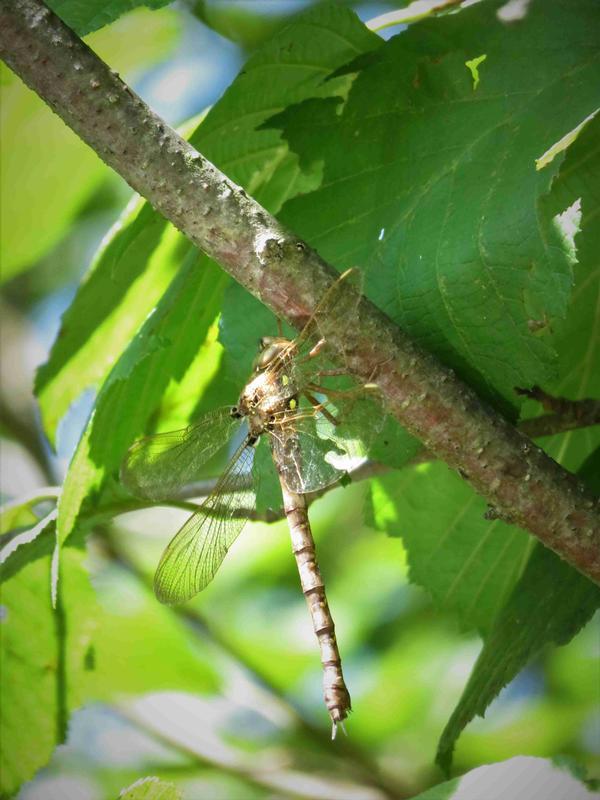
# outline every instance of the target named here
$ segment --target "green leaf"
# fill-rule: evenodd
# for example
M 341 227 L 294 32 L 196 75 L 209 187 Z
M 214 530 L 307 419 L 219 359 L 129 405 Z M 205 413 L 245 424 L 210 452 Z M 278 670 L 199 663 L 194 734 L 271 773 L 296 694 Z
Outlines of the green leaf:
M 558 214 L 580 200 L 581 217 L 575 239 L 577 262 L 574 267 L 574 287 L 566 321 L 556 333 L 555 346 L 559 355 L 559 378 L 542 386 L 550 395 L 578 399 L 600 396 L 600 227 L 598 223 L 600 212 L 600 116 L 597 115 L 585 125 L 569 148 L 558 176 L 547 199 L 549 214 Z M 572 471 L 578 470 L 585 458 L 600 444 L 600 426 L 595 426 L 572 431 L 542 440 L 543 448 L 561 464 Z M 523 417 L 539 413 L 539 406 L 529 402 Z
M 561 156 L 537 172 L 536 159 L 598 106 L 597 75 L 600 58 L 600 17 L 595 0 L 559 1 L 553 3 L 533 2 L 518 25 L 506 25 L 495 16 L 500 2 L 478 3 L 453 14 L 417 23 L 344 69 L 358 74 L 346 99 L 310 100 L 290 109 L 267 123 L 280 129 L 305 170 L 322 164 L 322 183 L 318 189 L 287 201 L 279 217 L 340 269 L 358 264 L 366 270 L 367 295 L 428 350 L 434 352 L 480 392 L 507 405 L 516 403 L 513 387 L 546 381 L 554 375 L 555 359 L 550 330 L 565 314 L 571 291 L 571 267 L 565 243 L 540 201 L 559 169 Z M 466 62 L 486 54 L 480 69 L 477 90 Z M 530 322 L 546 320 L 543 327 L 532 331 Z
M 0 797 L 7 797 L 49 760 L 55 747 L 64 741 L 71 712 L 87 700 L 113 701 L 122 697 L 169 689 L 194 693 L 215 691 L 220 683 L 203 646 L 169 610 L 157 604 L 150 590 L 124 570 L 114 567 L 99 570 L 95 576 L 96 597 L 83 564 L 87 554 L 71 541 L 61 552 L 57 608 L 53 611 L 50 600 L 51 564 L 55 542 L 54 525 L 48 524 L 44 533 L 14 552 L 0 564 L 2 591 L 0 622 L 3 646 L 0 655 L 0 735 L 3 745 L 0 761 Z M 31 620 L 35 620 L 36 634 L 32 636 Z
M 503 762 L 483 766 L 472 770 L 463 776 L 440 784 L 414 797 L 412 800 L 480 800 L 487 798 L 526 798 L 543 797 L 552 800 L 562 798 L 573 800 L 593 800 L 597 797 L 596 793 L 590 791 L 566 769 L 545 759 L 519 756 Z
M 4 64 L 0 64 L 2 87 L 1 123 L 3 134 L 0 140 L 0 227 L 2 234 L 2 280 L 6 281 L 33 265 L 53 247 L 68 231 L 73 220 L 101 183 L 113 175 L 93 151 L 84 144 L 37 95 L 26 87 Z M 177 15 L 166 11 L 153 15 L 139 11 L 119 22 L 111 31 L 111 35 L 95 34 L 87 42 L 113 68 L 126 75 L 168 55 L 178 37 Z M 31 158 L 42 150 L 52 154 L 51 158 Z M 66 175 L 77 175 L 77 180 L 65 179 Z M 136 34 L 141 27 L 144 32 L 143 38 Z
M 98 157 L 43 102 L 3 65 L 1 65 L 3 79 L 1 120 L 3 132 L 0 153 L 2 168 L 0 172 L 0 223 L 3 249 L 2 268 L 2 280 L 6 281 L 31 265 L 59 241 L 76 213 L 107 173 L 107 169 Z M 32 154 L 39 151 L 41 146 L 46 153 L 52 153 L 52 158 L 32 158 Z M 77 174 L 77 180 L 64 180 L 67 174 Z
M 258 8 L 252 4 L 241 5 L 237 2 L 228 2 L 221 0 L 214 2 L 203 0 L 196 0 L 192 9 L 194 14 L 207 26 L 220 35 L 237 43 L 246 51 L 253 51 L 287 22 L 289 14 L 281 6 L 282 13 L 277 13 L 274 9 L 265 13 L 265 9 Z
M 64 315 L 59 336 L 54 344 L 49 361 L 39 369 L 36 378 L 36 393 L 39 400 L 44 430 L 54 445 L 58 424 L 71 405 L 85 389 L 98 386 L 114 363 L 115 355 L 122 351 L 161 297 L 178 269 L 182 255 L 182 237 L 144 202 L 139 201 L 127 208 L 97 255 L 91 271 L 82 285 L 74 302 Z
M 119 800 L 182 800 L 182 793 L 175 785 L 169 782 L 163 781 L 156 777 L 147 777 L 139 780 L 130 786 L 122 790 L 119 795 Z
M 485 521 L 486 503 L 459 476 L 442 463 L 432 462 L 405 469 L 401 474 L 391 474 L 372 481 L 371 524 L 393 536 L 401 536 L 407 551 L 410 579 L 426 588 L 439 608 L 457 613 L 463 628 L 477 628 L 481 633 L 489 629 L 522 571 L 531 552 L 532 540 L 523 530 L 497 520 Z
M 0 756 L 0 794 L 3 798 L 11 796 L 47 762 L 56 746 L 64 741 L 69 712 L 82 703 L 88 679 L 86 660 L 94 629 L 94 595 L 82 564 L 84 553 L 75 547 L 63 548 L 61 560 L 61 578 L 58 607 L 53 611 L 50 600 L 50 566 L 55 539 L 49 529 L 30 544 L 19 549 L 0 569 L 0 578 L 3 582 L 1 626 L 2 634 L 0 701 L 0 737 L 2 741 L 2 752 Z M 35 635 L 32 635 L 32 621 L 35 621 Z
M 73 28 L 79 36 L 83 36 L 104 26 L 114 21 L 124 14 L 139 6 L 145 6 L 151 9 L 156 9 L 169 4 L 173 0 L 48 0 L 47 4 L 69 27 Z
M 195 357 L 217 315 L 225 280 L 213 262 L 191 249 L 178 275 L 156 308 L 113 369 L 101 390 L 94 411 L 72 461 L 59 503 L 58 531 L 62 543 L 71 532 L 84 499 L 100 488 L 105 477 L 117 470 L 127 448 L 144 430 L 171 380 L 181 380 Z
M 35 540 L 52 523 L 56 520 L 57 514 L 57 510 L 53 509 L 41 519 L 33 524 L 31 523 L 38 518 L 36 517 L 32 520 L 28 519 L 28 515 L 22 512 L 21 519 L 27 519 L 29 527 L 13 536 L 4 547 L 0 551 L 0 564 L 3 564 L 18 548 Z
M 523 573 L 489 633 L 460 700 L 440 738 L 436 760 L 447 773 L 450 768 L 455 744 L 463 729 L 477 715 L 482 716 L 494 698 L 545 645 L 566 645 L 591 617 L 600 604 L 600 588 L 548 549 L 538 542 Z M 580 472 L 584 478 L 588 475 L 592 488 L 597 489 L 600 485 L 600 448 Z
M 311 9 L 296 18 L 255 53 L 244 66 L 236 79 L 210 113 L 192 141 L 194 145 L 230 177 L 239 183 L 271 212 L 275 213 L 288 196 L 315 186 L 316 173 L 304 175 L 298 164 L 298 157 L 289 151 L 279 132 L 259 126 L 273 114 L 283 110 L 289 103 L 297 103 L 309 97 L 325 97 L 346 91 L 350 83 L 349 76 L 332 77 L 332 72 L 352 58 L 380 46 L 380 39 L 366 29 L 352 12 L 332 4 L 323 4 Z
M 412 800 L 452 800 L 453 797 L 456 797 L 456 791 L 459 785 L 461 778 L 455 778 L 451 780 L 435 786 L 420 794 L 415 796 Z
M 48 487 L 44 489 L 38 489 L 29 495 L 21 497 L 4 505 L 0 509 L 0 536 L 22 527 L 28 527 L 35 524 L 38 520 L 38 516 L 34 512 L 35 507 L 47 501 L 55 501 L 60 493 L 60 487 Z

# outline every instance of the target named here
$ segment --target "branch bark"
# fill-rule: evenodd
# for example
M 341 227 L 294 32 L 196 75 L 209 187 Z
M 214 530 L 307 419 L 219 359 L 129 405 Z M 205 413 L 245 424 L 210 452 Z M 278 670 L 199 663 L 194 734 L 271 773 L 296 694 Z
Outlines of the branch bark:
M 54 14 L 38 0 L 0 0 L 0 56 L 59 116 L 138 192 L 196 244 L 279 316 L 299 329 L 338 273 L 164 123 L 154 112 Z M 449 370 L 417 346 L 381 312 L 363 297 L 350 344 L 334 334 L 329 339 L 335 351 L 346 352 L 348 369 L 363 380 L 378 382 L 390 412 L 436 456 L 455 468 L 498 512 L 529 531 L 588 577 L 600 582 L 600 502 L 582 484 L 483 402 Z

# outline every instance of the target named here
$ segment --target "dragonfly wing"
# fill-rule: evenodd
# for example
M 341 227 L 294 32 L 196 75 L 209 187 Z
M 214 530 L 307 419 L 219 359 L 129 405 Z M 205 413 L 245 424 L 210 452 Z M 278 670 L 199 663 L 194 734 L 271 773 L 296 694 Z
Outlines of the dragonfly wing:
M 254 510 L 256 494 L 255 489 L 249 481 L 255 449 L 245 442 L 237 451 L 212 492 L 195 513 L 190 517 L 168 545 L 161 558 L 154 579 L 155 594 L 161 602 L 171 605 L 183 603 L 206 587 L 217 571 L 230 547 L 241 531 L 249 514 Z
M 299 493 L 318 491 L 333 483 L 367 457 L 369 447 L 380 430 L 384 419 L 384 415 L 378 392 L 351 391 L 332 402 L 323 397 L 323 405 L 315 409 L 303 399 L 297 413 L 283 412 L 270 431 L 273 456 L 290 490 Z
M 296 339 L 295 344 L 299 352 L 312 347 L 322 338 L 327 339 L 329 334 L 334 331 L 339 335 L 355 323 L 357 310 L 361 295 L 362 281 L 362 273 L 356 269 L 350 269 L 343 272 L 340 276 L 324 294 L 312 315 Z
M 290 385 L 303 387 L 318 371 L 336 366 L 330 359 L 332 354 L 327 345 L 328 338 L 335 331 L 338 337 L 354 324 L 361 295 L 362 276 L 358 269 L 350 269 L 343 273 L 325 293 L 309 320 L 295 339 L 267 367 L 266 372 L 279 373 L 290 372 L 293 379 Z M 336 351 L 337 358 L 343 355 Z
M 230 407 L 223 407 L 201 417 L 199 421 L 181 430 L 169 432 L 143 438 L 134 443 L 128 451 L 121 468 L 121 480 L 132 493 L 157 501 L 170 498 L 186 485 L 197 479 L 199 471 L 217 451 L 223 447 L 232 434 L 234 429 L 240 425 L 240 419 L 233 417 Z
M 337 421 L 336 425 L 323 425 L 320 415 L 317 424 L 319 434 L 332 440 L 349 458 L 356 459 L 368 457 L 370 448 L 383 427 L 386 415 L 379 389 L 375 385 L 367 388 L 356 383 L 338 394 L 334 393 L 323 398 L 325 408 Z
M 332 439 L 320 436 L 318 430 L 319 426 L 316 417 L 311 416 L 290 418 L 289 422 L 274 426 L 270 433 L 271 447 L 274 461 L 289 490 L 300 494 L 315 491 L 330 485 L 340 478 L 344 471 L 333 464 L 330 459 L 334 453 L 341 454 Z

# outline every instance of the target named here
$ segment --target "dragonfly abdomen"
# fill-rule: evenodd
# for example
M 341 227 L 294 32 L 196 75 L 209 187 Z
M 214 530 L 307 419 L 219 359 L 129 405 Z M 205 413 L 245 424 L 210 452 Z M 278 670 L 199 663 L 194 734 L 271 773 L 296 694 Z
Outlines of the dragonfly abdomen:
M 311 616 L 315 633 L 319 643 L 323 673 L 324 700 L 332 722 L 332 738 L 335 738 L 337 725 L 343 722 L 351 709 L 351 699 L 343 678 L 341 658 L 335 634 L 335 626 L 328 604 L 323 581 L 317 561 L 314 541 L 310 527 L 305 496 L 289 491 L 282 475 L 280 474 L 285 511 L 288 521 L 292 542 L 292 549 L 297 563 L 302 590 L 305 596 Z

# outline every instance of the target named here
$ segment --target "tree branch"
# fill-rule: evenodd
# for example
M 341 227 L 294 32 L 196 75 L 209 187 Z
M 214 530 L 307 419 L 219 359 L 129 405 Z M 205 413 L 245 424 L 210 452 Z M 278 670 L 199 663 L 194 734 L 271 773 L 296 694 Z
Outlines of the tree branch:
M 55 15 L 38 0 L 0 0 L 0 56 L 60 117 L 136 190 L 195 243 L 274 312 L 299 329 L 338 273 L 173 131 Z M 583 485 L 484 403 L 449 370 L 417 346 L 364 297 L 360 303 L 350 342 L 333 332 L 328 338 L 335 352 L 345 352 L 348 369 L 363 380 L 378 382 L 389 411 L 436 456 L 458 471 L 498 512 L 522 526 L 589 577 L 600 582 L 600 503 Z

